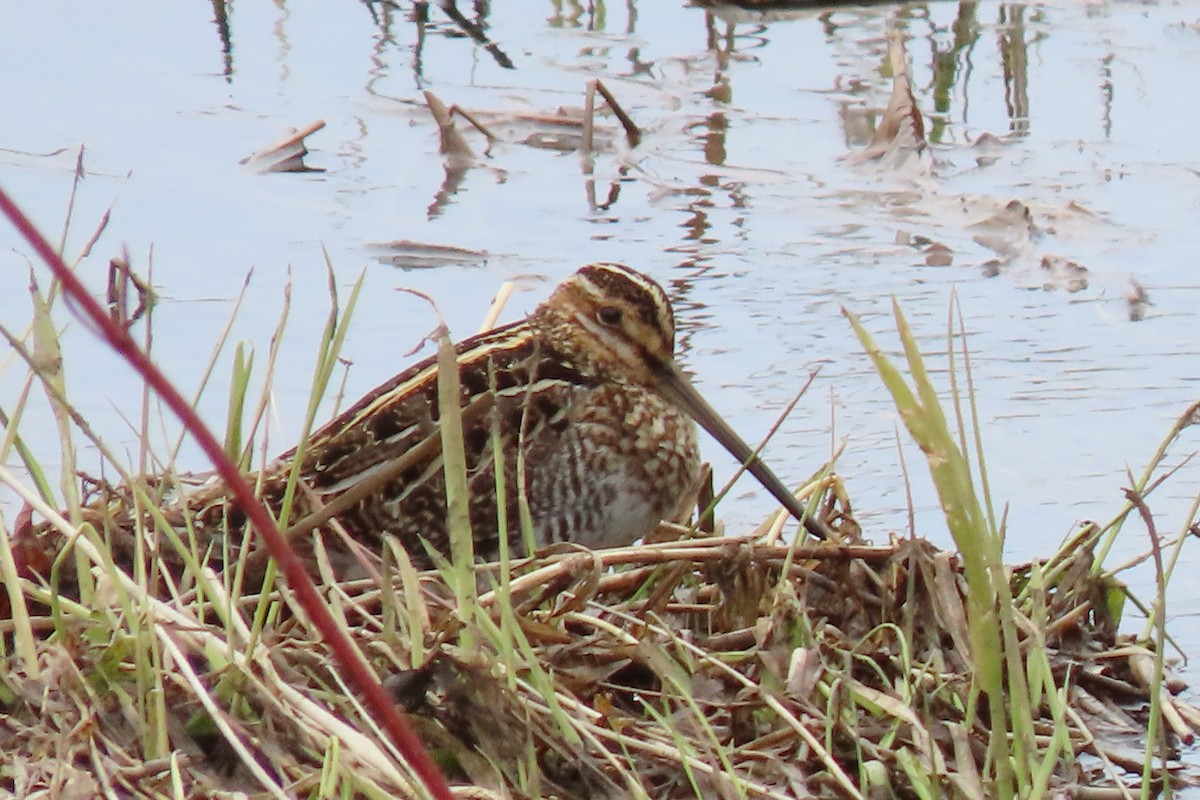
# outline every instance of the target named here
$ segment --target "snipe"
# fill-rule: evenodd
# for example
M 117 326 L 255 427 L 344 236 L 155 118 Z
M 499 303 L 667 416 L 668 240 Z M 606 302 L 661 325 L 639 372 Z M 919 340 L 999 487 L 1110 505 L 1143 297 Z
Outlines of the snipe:
M 519 499 L 527 500 L 536 545 L 570 541 L 595 548 L 627 545 L 643 537 L 695 495 L 700 469 L 696 423 L 704 427 L 816 536 L 824 537 L 823 526 L 805 516 L 802 505 L 695 390 L 674 362 L 674 315 L 667 295 L 655 281 L 621 264 L 602 263 L 585 266 L 565 281 L 526 319 L 465 340 L 457 345 L 471 518 L 477 557 L 492 560 L 499 554 L 498 506 L 503 504 L 512 554 L 524 554 Z M 417 564 L 429 565 L 428 548 L 449 553 L 438 410 L 437 362 L 435 356 L 413 366 L 376 389 L 309 438 L 299 469 L 300 490 L 291 517 L 306 531 L 334 517 L 359 542 L 377 546 L 384 535 L 396 535 Z M 217 531 L 219 518 L 230 510 L 217 487 L 192 497 L 187 503 L 197 529 Z M 278 506 L 297 455 L 292 450 L 267 468 L 262 489 L 266 503 Z M 503 459 L 505 497 L 498 503 L 494 440 L 498 436 Z

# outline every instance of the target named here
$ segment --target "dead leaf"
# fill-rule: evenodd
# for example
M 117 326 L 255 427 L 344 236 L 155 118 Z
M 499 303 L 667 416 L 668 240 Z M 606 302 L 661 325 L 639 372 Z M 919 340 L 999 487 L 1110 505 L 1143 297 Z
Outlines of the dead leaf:
M 853 156 L 853 162 L 860 163 L 875 159 L 883 166 L 893 169 L 905 167 L 919 160 L 928 150 L 923 120 L 916 104 L 903 40 L 897 31 L 891 31 L 888 38 L 888 51 L 893 74 L 893 85 L 888 104 L 880 118 L 870 142 L 866 148 Z
M 324 169 L 310 167 L 304 164 L 303 159 L 309 153 L 304 140 L 310 135 L 325 127 L 325 120 L 317 120 L 299 129 L 292 128 L 285 137 L 262 150 L 246 158 L 242 159 L 240 163 L 249 167 L 260 173 L 281 172 L 323 172 Z

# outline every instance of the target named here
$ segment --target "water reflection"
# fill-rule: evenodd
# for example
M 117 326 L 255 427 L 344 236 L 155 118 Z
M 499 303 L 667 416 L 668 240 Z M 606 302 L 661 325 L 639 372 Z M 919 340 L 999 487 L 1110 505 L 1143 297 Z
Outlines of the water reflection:
M 427 219 L 432 221 L 442 216 L 446 207 L 460 191 L 464 185 L 467 174 L 474 165 L 461 160 L 446 159 L 444 169 L 444 178 L 427 210 Z
M 1000 50 L 1005 90 L 1005 101 L 1010 124 L 1010 134 L 1021 135 L 1027 133 L 1029 124 L 1029 90 L 1028 57 L 1024 19 L 1025 3 L 1005 3 L 1000 6 Z
M 846 63 L 862 64 L 874 56 L 880 78 L 889 76 L 881 35 L 877 41 L 863 41 L 862 19 L 872 16 L 890 27 L 905 29 L 917 21 L 932 19 L 928 3 L 884 5 L 832 4 L 825 7 L 777 2 L 733 4 L 711 0 L 694 0 L 702 20 L 706 48 L 714 57 L 713 100 L 729 102 L 736 90 L 727 73 L 730 57 L 768 47 L 776 33 L 774 26 L 813 20 L 820 25 L 828 42 L 847 53 Z M 486 0 L 477 0 L 466 15 L 453 3 L 416 2 L 402 20 L 411 28 L 411 41 L 403 46 L 396 37 L 397 7 L 391 2 L 364 0 L 363 4 L 376 28 L 368 92 L 388 74 L 386 50 L 398 46 L 411 52 L 411 73 L 417 87 L 425 86 L 424 52 L 429 34 L 473 42 L 505 70 L 517 68 L 504 46 L 490 38 L 492 7 Z M 930 142 L 943 143 L 949 121 L 955 117 L 955 92 L 961 105 L 958 118 L 967 118 L 972 57 L 982 29 L 978 17 L 980 2 L 962 0 L 949 30 L 950 40 L 942 46 L 938 29 L 908 35 L 929 41 L 928 85 L 923 87 L 930 102 Z M 1024 3 L 1002 3 L 997 7 L 998 50 L 1010 133 L 1021 135 L 1029 130 L 1029 79 L 1028 46 L 1038 38 L 1030 38 L 1025 19 L 1029 11 Z M 608 4 L 553 1 L 544 23 L 547 28 L 573 28 L 600 33 L 609 28 Z M 226 0 L 213 0 L 213 19 L 219 37 L 223 74 L 229 84 L 234 80 L 233 25 Z M 622 77 L 653 79 L 661 65 L 656 59 L 643 57 L 641 47 L 626 49 L 627 70 Z M 287 40 L 286 1 L 277 0 L 277 7 L 286 14 L 277 21 L 276 36 L 280 44 L 279 62 L 285 70 L 290 46 Z M 861 143 L 867 133 L 856 114 L 846 114 L 847 143 Z M 626 0 L 623 33 L 633 35 L 637 29 L 638 1 Z M 584 47 L 579 55 L 611 60 L 604 48 Z M 1111 70 L 1104 66 L 1103 89 L 1111 97 Z M 716 138 L 708 137 L 714 151 L 708 157 L 723 161 Z M 1111 118 L 1106 110 L 1105 129 L 1111 131 Z M 913 48 L 909 55 L 919 60 L 919 50 Z
M 971 64 L 971 56 L 980 35 L 981 27 L 977 19 L 978 2 L 959 2 L 957 15 L 950 29 L 952 35 L 949 47 L 941 50 L 936 36 L 931 36 L 930 40 L 933 51 L 931 59 L 932 85 L 930 93 L 934 114 L 930 116 L 929 140 L 934 143 L 943 143 L 947 127 L 947 121 L 952 112 L 951 100 L 954 88 L 965 71 L 969 71 Z M 966 116 L 969 99 L 964 91 L 962 98 L 964 118 Z M 962 77 L 962 84 L 966 84 L 966 77 Z
M 227 83 L 232 82 L 233 72 L 232 41 L 228 10 L 227 0 L 212 0 L 213 12 L 213 20 L 216 26 L 219 39 L 223 66 L 222 72 Z
M 726 113 L 718 111 L 707 116 L 700 127 L 705 131 L 702 135 L 704 156 L 707 163 L 716 166 L 723 166 L 727 157 L 726 138 L 729 128 L 729 123 Z
M 553 12 L 546 20 L 547 26 L 551 28 L 578 28 L 585 27 L 585 23 L 581 22 L 586 15 L 590 18 L 586 26 L 589 30 L 594 28 L 590 23 L 591 16 L 583 4 L 575 0 L 551 0 L 551 5 Z
M 365 4 L 370 14 L 376 30 L 373 40 L 370 56 L 371 65 L 368 70 L 368 80 L 364 87 L 368 95 L 377 94 L 377 88 L 389 75 L 388 50 L 397 44 L 392 29 L 395 17 L 394 8 L 390 2 L 377 2 L 373 0 L 365 0 Z M 419 49 L 415 48 L 412 67 L 414 74 L 419 74 Z
M 552 13 L 546 20 L 546 26 L 556 29 L 577 29 L 592 32 L 603 32 L 608 30 L 608 3 L 604 0 L 593 0 L 584 5 L 576 0 L 551 0 Z M 622 33 L 629 35 L 635 33 L 637 22 L 637 0 L 625 0 L 626 23 Z
M 731 125 L 724 108 L 734 103 L 747 71 L 731 69 L 757 51 L 766 50 L 776 38 L 793 36 L 794 25 L 818 24 L 840 67 L 835 88 L 846 99 L 837 107 L 847 148 L 860 148 L 873 136 L 880 109 L 869 101 L 890 72 L 883 43 L 885 30 L 895 28 L 928 46 L 909 50 L 919 74 L 929 76 L 921 90 L 931 143 L 946 143 L 955 120 L 966 120 L 970 106 L 971 74 L 980 67 L 973 62 L 982 29 L 979 2 L 960 1 L 948 30 L 935 27 L 929 4 L 798 6 L 779 3 L 733 5 L 697 0 L 696 14 L 688 15 L 701 23 L 712 83 L 703 92 L 712 102 L 712 109 L 688 124 L 709 166 L 724 167 L 729 160 Z M 416 2 L 407 14 L 399 15 L 394 3 L 363 0 L 375 28 L 365 89 L 368 94 L 385 94 L 393 76 L 388 54 L 396 47 L 411 54 L 410 75 L 418 88 L 425 86 L 425 52 L 429 35 L 472 42 L 504 69 L 517 68 L 504 46 L 492 39 L 494 8 L 484 0 L 476 0 L 464 14 L 455 3 Z M 1004 104 L 1010 134 L 1025 135 L 1029 127 L 1028 11 L 1023 3 L 996 4 L 999 71 L 1004 85 Z M 610 45 L 583 44 L 575 56 L 605 63 L 609 74 L 651 85 L 661 82 L 665 65 L 660 54 L 648 58 L 639 44 L 623 49 L 626 70 L 615 69 L 618 58 Z M 570 28 L 602 34 L 612 26 L 607 3 L 584 4 L 554 0 L 542 23 L 547 29 Z M 427 219 L 435 220 L 463 187 L 467 171 L 462 165 L 449 166 L 427 209 Z M 584 200 L 589 211 L 611 211 L 620 198 L 620 179 L 598 190 L 591 167 L 584 165 Z M 233 26 L 225 1 L 213 0 L 214 18 L 220 38 L 225 79 L 233 83 Z M 290 55 L 286 1 L 278 0 L 284 15 L 276 21 L 279 66 L 287 72 Z M 638 0 L 626 0 L 621 28 L 625 36 L 636 33 L 638 18 Z M 658 39 L 658 31 L 641 31 L 650 43 Z M 701 179 L 696 183 L 701 195 L 712 188 Z M 871 26 L 879 30 L 878 36 L 863 36 Z M 397 36 L 400 23 L 412 37 Z M 874 62 L 873 76 L 861 68 Z M 1105 130 L 1111 130 L 1111 119 L 1106 111 Z
M 914 33 L 910 29 L 914 22 L 932 19 L 928 4 L 875 4 L 828 4 L 825 8 L 813 3 L 728 3 L 717 0 L 694 0 L 694 4 L 703 9 L 706 46 L 715 56 L 721 82 L 729 82 L 725 74 L 731 55 L 768 47 L 774 37 L 773 26 L 815 20 L 820 24 L 827 42 L 846 53 L 845 65 L 860 65 L 877 58 L 879 78 L 891 77 L 882 37 L 863 39 L 863 19 L 872 17 L 882 23 L 885 30 L 894 28 L 905 32 L 906 38 L 926 40 L 929 44 L 928 71 L 931 79 L 922 94 L 931 99 L 929 134 L 930 142 L 943 143 L 950 120 L 967 118 L 972 59 L 982 28 L 977 16 L 981 4 L 965 0 L 958 3 L 948 46 L 939 46 L 939 31 L 931 23 L 928 33 Z M 1001 3 L 998 8 L 998 48 L 1010 134 L 1024 134 L 1029 128 L 1029 35 L 1025 23 L 1025 3 Z M 873 110 L 868 117 L 843 109 L 847 144 L 860 145 L 871 139 Z M 872 89 L 857 76 L 846 78 L 848 85 L 842 87 L 853 95 Z M 953 105 L 956 89 L 962 106 L 957 116 Z M 919 62 L 919 47 L 909 48 L 910 57 Z M 844 22 L 848 14 L 852 24 Z
M 482 47 L 489 54 L 493 57 L 498 65 L 506 69 L 514 69 L 513 62 L 501 46 L 490 40 L 487 33 L 488 27 L 487 18 L 490 12 L 490 2 L 486 0 L 477 0 L 473 3 L 474 15 L 470 20 L 459 11 L 454 2 L 439 3 L 437 7 L 454 22 L 462 33 Z M 419 2 L 415 5 L 428 7 L 428 2 Z

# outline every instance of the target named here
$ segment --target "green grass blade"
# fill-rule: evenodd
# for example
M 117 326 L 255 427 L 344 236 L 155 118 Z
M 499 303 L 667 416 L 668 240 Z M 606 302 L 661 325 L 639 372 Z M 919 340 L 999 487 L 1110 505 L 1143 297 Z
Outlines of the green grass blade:
M 440 325 L 438 333 L 437 359 L 438 363 L 437 378 L 439 417 L 447 507 L 447 522 L 449 534 L 454 587 L 460 615 L 464 621 L 473 618 L 476 598 L 476 588 L 473 568 L 474 558 L 474 543 L 470 515 L 470 502 L 461 411 L 461 386 L 456 352 L 445 327 Z
M 980 688 L 989 697 L 991 762 L 995 770 L 995 795 L 1005 797 L 1012 796 L 1014 778 L 1010 748 L 1002 645 L 1011 647 L 1013 640 L 1009 620 L 997 619 L 997 599 L 1012 605 L 1003 579 L 1004 571 L 998 537 L 993 534 L 978 500 L 968 462 L 946 422 L 941 405 L 913 333 L 898 304 L 893 302 L 895 323 L 902 345 L 915 392 L 853 313 L 843 310 L 890 394 L 911 436 L 926 456 L 930 472 L 951 535 L 963 561 L 967 582 L 971 651 Z M 1024 684 L 1023 674 L 1008 676 L 1018 687 Z M 1010 670 L 1020 670 L 1019 662 L 1009 664 Z M 998 626 L 1005 635 L 996 637 Z

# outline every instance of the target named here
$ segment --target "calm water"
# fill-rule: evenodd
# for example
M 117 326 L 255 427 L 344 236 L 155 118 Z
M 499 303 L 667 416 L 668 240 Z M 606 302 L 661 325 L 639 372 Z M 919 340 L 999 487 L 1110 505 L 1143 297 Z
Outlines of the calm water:
M 675 2 L 623 4 L 478 3 L 468 15 L 490 44 L 477 43 L 435 9 L 426 23 L 364 3 L 236 3 L 228 20 L 214 21 L 211 3 L 25 4 L 0 27 L 0 182 L 56 239 L 62 231 L 76 156 L 85 147 L 85 171 L 65 249 L 77 255 L 110 205 L 111 221 L 81 270 L 100 288 L 107 260 L 125 247 L 162 294 L 154 345 L 159 359 L 184 386 L 194 387 L 249 271 L 254 272 L 232 334 L 265 353 L 289 280 L 294 291 L 270 450 L 289 447 L 301 422 L 315 341 L 327 311 L 324 247 L 343 291 L 365 270 L 366 288 L 347 347 L 349 395 L 363 392 L 404 366 L 436 320 L 427 305 L 396 287 L 417 288 L 435 297 L 457 336 L 474 332 L 500 282 L 518 275 L 545 276 L 509 306 L 507 318 L 521 314 L 582 262 L 619 259 L 644 269 L 668 285 L 679 307 L 682 357 L 709 398 L 749 440 L 760 437 L 813 368 L 820 374 L 767 453 L 779 473 L 795 482 L 819 467 L 835 443 L 847 444 L 840 466 L 865 529 L 877 541 L 908 526 L 895 413 L 841 314 L 851 308 L 893 349 L 890 302 L 897 297 L 929 350 L 943 350 L 949 299 L 956 291 L 967 319 L 994 495 L 1007 506 L 1013 559 L 1045 553 L 1081 519 L 1109 519 L 1119 507 L 1126 468 L 1138 473 L 1176 417 L 1197 396 L 1200 204 L 1194 76 L 1200 68 L 1200 6 L 1194 3 L 931 3 L 814 10 L 787 20 L 726 22 Z M 932 138 L 932 172 L 920 178 L 847 162 L 845 155 L 865 144 L 890 91 L 885 36 L 894 29 L 906 39 L 916 96 Z M 596 158 L 593 197 L 579 155 L 525 143 L 546 128 L 513 116 L 579 108 L 590 77 L 601 77 L 646 133 L 640 148 L 612 148 Z M 74 325 L 68 333 L 67 369 L 72 396 L 122 450 L 137 446 L 121 415 L 137 416 L 140 398 L 132 379 Z M 479 166 L 448 176 L 421 91 L 488 116 L 502 136 Z M 310 138 L 312 174 L 256 175 L 238 162 L 294 127 L 320 118 L 328 126 Z M 381 263 L 373 246 L 400 239 L 488 251 L 487 261 L 406 271 Z M 0 322 L 19 331 L 28 320 L 27 249 L 2 227 L 0 257 L 11 287 L 0 296 Z M 918 449 L 900 435 L 920 534 L 949 544 Z M 1179 531 L 1200 482 L 1200 465 L 1188 464 L 1150 501 L 1162 530 Z M 731 528 L 752 524 L 770 507 L 763 491 L 744 480 L 724 510 Z M 1047 254 L 1086 266 L 1087 288 L 1069 293 L 1038 266 Z M 1031 209 L 1035 230 L 1021 235 L 985 222 L 1012 199 Z M 223 422 L 227 353 L 201 406 L 215 423 Z M 1200 611 L 1196 578 L 1176 575 L 1177 616 Z M 911 237 L 926 237 L 953 250 L 951 266 L 929 266 Z M 1134 278 L 1154 302 L 1143 321 L 1130 322 L 1125 298 Z M 20 389 L 21 370 L 10 366 L 0 378 L 6 408 Z M 1144 550 L 1145 536 L 1131 526 L 1119 548 L 1124 556 Z M 1176 631 L 1187 645 L 1200 643 L 1200 628 L 1185 622 Z M 733 470 L 728 458 L 710 446 L 719 479 Z M 1194 449 L 1195 434 L 1185 434 L 1172 464 Z M 34 436 L 40 452 L 53 456 L 53 438 Z M 51 432 L 43 414 L 25 429 Z

